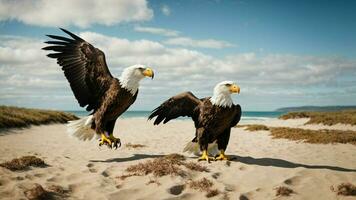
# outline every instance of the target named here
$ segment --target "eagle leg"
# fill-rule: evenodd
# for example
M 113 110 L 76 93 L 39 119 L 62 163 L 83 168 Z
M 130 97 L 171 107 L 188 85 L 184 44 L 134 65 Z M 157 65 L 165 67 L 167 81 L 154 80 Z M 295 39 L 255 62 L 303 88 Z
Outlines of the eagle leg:
M 121 147 L 121 140 L 119 138 L 115 138 L 113 135 L 113 134 L 112 132 L 109 136 L 109 138 L 112 142 L 112 147 L 116 149 L 119 147 Z
M 215 158 L 213 158 L 208 156 L 207 150 L 204 150 L 202 155 L 199 159 L 198 157 L 198 161 L 204 161 L 205 160 L 209 162 L 210 164 L 210 160 L 213 159 Z
M 105 133 L 102 133 L 101 135 L 101 139 L 98 141 L 100 141 L 99 146 L 106 145 L 110 148 L 112 148 L 112 140 L 111 142 L 110 138 L 107 137 Z
M 215 160 L 229 160 L 229 158 L 225 155 L 224 150 L 220 150 L 220 156 L 219 154 L 216 158 L 215 156 Z

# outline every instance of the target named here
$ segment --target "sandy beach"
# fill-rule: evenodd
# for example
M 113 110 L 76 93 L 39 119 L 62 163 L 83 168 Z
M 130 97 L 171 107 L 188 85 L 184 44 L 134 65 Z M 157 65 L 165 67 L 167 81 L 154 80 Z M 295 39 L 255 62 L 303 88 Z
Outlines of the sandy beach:
M 173 121 L 165 125 L 155 126 L 145 119 L 119 119 L 113 133 L 121 138 L 123 146 L 115 151 L 104 147 L 98 148 L 98 141 L 82 142 L 67 135 L 65 124 L 34 126 L 27 129 L 3 131 L 0 137 L 0 162 L 27 155 L 34 155 L 44 160 L 50 166 L 43 168 L 32 168 L 26 171 L 13 171 L 0 167 L 0 199 L 26 199 L 24 191 L 37 183 L 46 188 L 52 185 L 58 185 L 68 190 L 67 199 L 206 199 L 205 193 L 188 187 L 179 187 L 177 194 L 172 194 L 172 187 L 184 185 L 190 180 L 197 180 L 205 177 L 213 182 L 213 187 L 219 190 L 220 194 L 208 199 L 354 199 L 355 197 L 339 196 L 329 188 L 345 182 L 356 182 L 356 146 L 349 144 L 311 144 L 283 139 L 272 139 L 268 131 L 249 132 L 241 128 L 233 128 L 227 152 L 232 161 L 198 162 L 208 168 L 209 172 L 201 172 L 189 171 L 189 176 L 171 176 L 155 177 L 151 174 L 144 176 L 137 176 L 129 177 L 123 180 L 117 177 L 126 173 L 125 169 L 131 165 L 161 156 L 173 153 L 178 153 L 187 157 L 188 161 L 196 161 L 198 157 L 181 152 L 185 145 L 195 135 L 192 121 Z M 346 130 L 356 130 L 354 126 L 337 125 L 333 126 L 305 125 L 306 119 L 282 120 L 275 119 L 262 123 L 271 126 L 283 126 L 314 129 L 324 128 Z M 275 188 L 281 186 L 287 186 L 295 192 L 288 197 L 276 196 Z M 124 145 L 128 143 L 147 145 L 141 148 L 129 148 Z M 150 179 L 158 183 L 149 184 Z

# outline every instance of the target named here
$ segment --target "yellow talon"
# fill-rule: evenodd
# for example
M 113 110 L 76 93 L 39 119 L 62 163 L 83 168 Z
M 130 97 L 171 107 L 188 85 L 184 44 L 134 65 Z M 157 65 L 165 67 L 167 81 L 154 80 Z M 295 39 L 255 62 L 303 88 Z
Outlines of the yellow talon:
M 210 162 L 210 158 L 211 159 L 208 155 L 207 151 L 205 150 L 204 150 L 202 155 L 199 159 L 198 157 L 198 161 L 202 161 L 205 160 L 209 162 Z
M 101 135 L 101 139 L 99 145 L 100 146 L 106 144 L 111 147 L 112 143 L 112 142 L 109 137 L 108 139 L 105 134 L 106 133 L 102 133 Z
M 229 158 L 225 155 L 224 150 L 220 150 L 220 155 L 219 156 L 214 159 L 216 160 L 229 160 Z

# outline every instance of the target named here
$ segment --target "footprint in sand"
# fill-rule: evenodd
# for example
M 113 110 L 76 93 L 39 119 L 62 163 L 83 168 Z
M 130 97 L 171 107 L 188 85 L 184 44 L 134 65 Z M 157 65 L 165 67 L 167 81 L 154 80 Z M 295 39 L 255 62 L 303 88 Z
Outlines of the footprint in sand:
M 168 191 L 169 193 L 174 195 L 178 195 L 182 193 L 185 187 L 184 185 L 176 185 L 171 187 L 168 189 Z
M 224 188 L 225 191 L 230 192 L 235 191 L 235 186 L 234 185 L 226 184 Z
M 249 199 L 246 195 L 242 194 L 241 196 L 240 194 L 239 200 L 249 200 Z
M 215 179 L 219 179 L 217 178 L 222 174 L 218 172 L 217 172 L 213 174 L 212 173 L 212 177 Z
M 284 181 L 285 184 L 290 185 L 295 185 L 301 182 L 301 177 L 299 176 L 294 176 L 285 180 Z
M 8 184 L 10 181 L 6 179 L 2 179 L 1 181 L 0 179 L 0 186 L 4 186 Z
M 96 173 L 98 171 L 94 168 L 94 164 L 92 163 L 88 163 L 87 166 L 89 168 L 89 172 L 94 173 Z
M 109 177 L 109 173 L 105 170 L 100 174 L 105 177 Z
M 41 178 L 47 176 L 45 174 L 41 173 L 37 173 L 33 175 L 36 177 Z

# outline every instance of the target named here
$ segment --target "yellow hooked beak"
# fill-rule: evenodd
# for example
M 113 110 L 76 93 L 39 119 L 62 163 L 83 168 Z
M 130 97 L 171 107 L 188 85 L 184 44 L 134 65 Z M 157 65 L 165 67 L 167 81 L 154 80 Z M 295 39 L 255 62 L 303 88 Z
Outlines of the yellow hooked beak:
M 149 77 L 151 77 L 153 80 L 154 76 L 154 73 L 152 69 L 151 68 L 147 68 L 143 71 L 143 75 Z
M 234 84 L 230 86 L 230 92 L 233 93 L 240 93 L 240 87 L 238 85 Z

